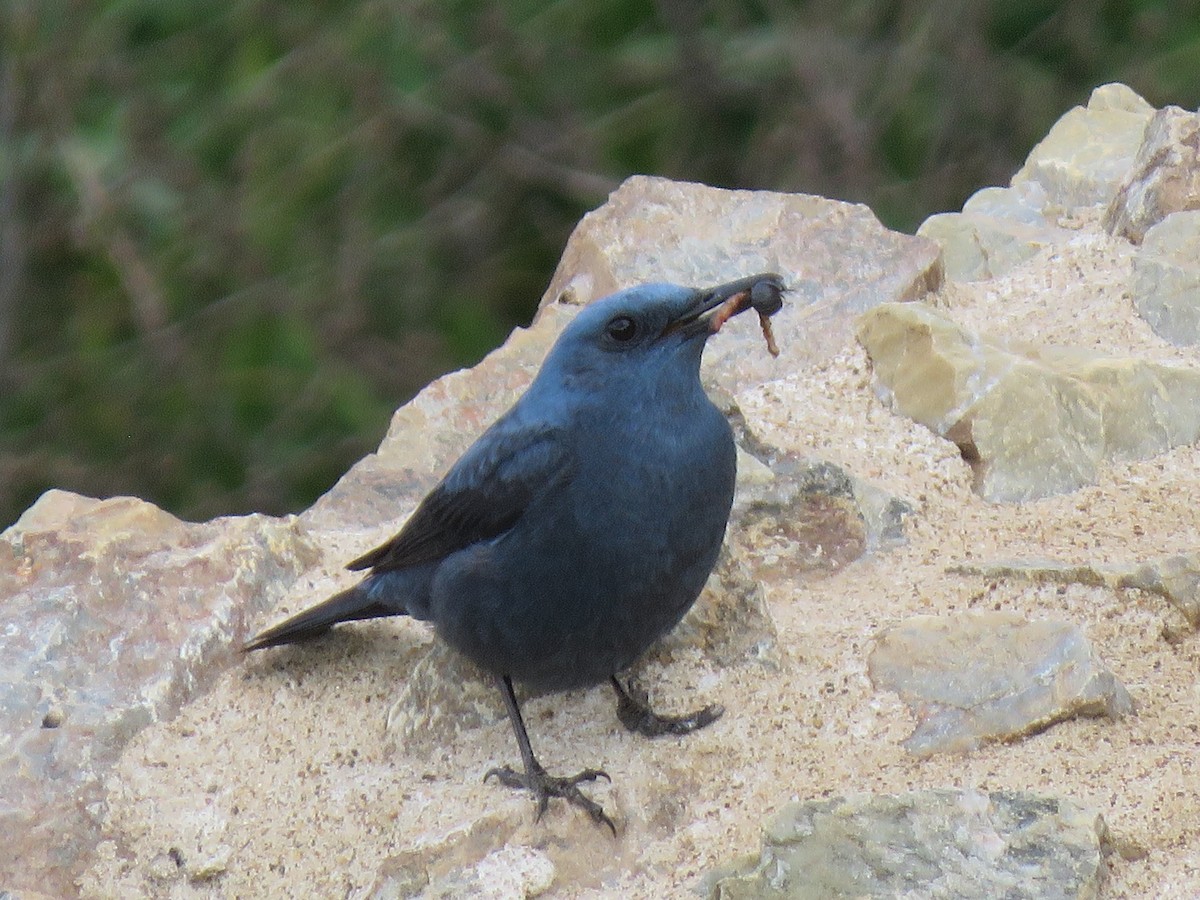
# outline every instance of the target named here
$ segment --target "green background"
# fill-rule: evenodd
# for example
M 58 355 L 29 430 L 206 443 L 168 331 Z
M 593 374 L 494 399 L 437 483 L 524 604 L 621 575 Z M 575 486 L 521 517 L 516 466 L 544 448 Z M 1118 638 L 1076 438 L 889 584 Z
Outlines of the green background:
M 1195 108 L 1200 92 L 1200 4 L 1158 2 L 723 2 L 608 0 L 545 2 L 328 2 L 7 0 L 0 15 L 0 527 L 9 523 L 47 487 L 145 497 L 189 519 L 247 511 L 301 510 L 380 440 L 391 412 L 440 372 L 472 363 L 530 317 L 572 227 L 629 173 L 651 173 L 724 186 L 810 192 L 869 204 L 886 224 L 910 232 L 929 213 L 957 209 L 974 189 L 1006 182 L 1055 119 L 1104 81 L 1124 80 L 1154 104 Z

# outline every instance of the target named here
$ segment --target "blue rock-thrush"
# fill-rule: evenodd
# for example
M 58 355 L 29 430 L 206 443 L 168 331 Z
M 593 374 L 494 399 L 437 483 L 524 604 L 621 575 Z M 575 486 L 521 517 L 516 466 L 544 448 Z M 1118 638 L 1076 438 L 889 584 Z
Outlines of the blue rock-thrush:
M 404 614 L 433 623 L 439 637 L 497 679 L 519 746 L 524 771 L 496 767 L 485 776 L 535 793 L 540 817 L 552 795 L 563 798 L 615 830 L 601 806 L 579 790 L 578 784 L 608 775 L 592 768 L 570 777 L 551 777 L 534 756 L 513 689 L 514 680 L 540 690 L 559 691 L 610 681 L 618 696 L 618 718 L 629 729 L 647 735 L 684 734 L 713 722 L 723 711 L 713 705 L 683 716 L 657 715 L 639 691 L 625 688 L 616 677 L 680 620 L 698 596 L 716 561 L 730 514 L 735 482 L 735 445 L 730 425 L 702 388 L 698 372 L 705 342 L 732 316 L 753 307 L 774 352 L 767 318 L 782 306 L 783 280 L 764 273 L 706 290 L 654 283 L 624 290 L 584 308 L 561 334 L 526 393 L 469 448 L 390 541 L 349 564 L 351 570 L 371 570 L 359 584 L 253 638 L 246 650 L 290 643 L 320 634 L 338 622 Z

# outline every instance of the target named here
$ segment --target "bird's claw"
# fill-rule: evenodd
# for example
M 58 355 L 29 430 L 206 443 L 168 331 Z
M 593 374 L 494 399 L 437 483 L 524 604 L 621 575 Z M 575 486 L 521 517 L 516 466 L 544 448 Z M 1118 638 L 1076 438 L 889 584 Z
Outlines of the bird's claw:
M 627 689 L 618 690 L 617 717 L 627 730 L 649 737 L 656 737 L 664 735 L 685 735 L 708 725 L 724 714 L 724 708 L 718 704 L 712 704 L 680 716 L 669 716 L 656 713 L 649 707 L 647 693 L 632 683 Z
M 528 790 L 534 794 L 538 805 L 537 820 L 541 819 L 547 809 L 550 797 L 558 797 L 587 813 L 595 823 L 606 825 L 616 837 L 615 825 L 600 805 L 580 791 L 578 787 L 579 783 L 594 781 L 601 778 L 611 782 L 609 775 L 603 770 L 590 768 L 568 777 L 552 776 L 539 767 L 530 773 L 516 771 L 509 766 L 491 768 L 484 776 L 485 781 L 494 776 L 502 784 L 511 788 Z

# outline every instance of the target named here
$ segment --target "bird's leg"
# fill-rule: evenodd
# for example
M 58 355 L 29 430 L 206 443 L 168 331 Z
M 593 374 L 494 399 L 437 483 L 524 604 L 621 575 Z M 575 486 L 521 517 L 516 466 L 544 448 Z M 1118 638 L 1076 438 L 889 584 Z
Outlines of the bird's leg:
M 529 790 L 534 794 L 538 805 L 538 820 L 546 812 L 550 796 L 559 797 L 587 812 L 594 822 L 608 826 L 615 837 L 617 828 L 601 806 L 581 792 L 578 783 L 604 778 L 610 780 L 606 772 L 598 769 L 587 769 L 571 777 L 558 777 L 549 775 L 534 756 L 510 678 L 506 675 L 497 679 L 518 743 L 525 772 L 518 772 L 508 766 L 492 768 L 485 774 L 484 780 L 494 776 L 503 784 L 509 787 Z
M 649 737 L 665 735 L 684 735 L 710 724 L 723 714 L 724 708 L 717 704 L 710 705 L 681 716 L 664 716 L 656 713 L 649 707 L 647 693 L 631 681 L 627 691 L 615 676 L 611 676 L 611 682 L 618 696 L 617 715 L 622 724 L 630 731 Z

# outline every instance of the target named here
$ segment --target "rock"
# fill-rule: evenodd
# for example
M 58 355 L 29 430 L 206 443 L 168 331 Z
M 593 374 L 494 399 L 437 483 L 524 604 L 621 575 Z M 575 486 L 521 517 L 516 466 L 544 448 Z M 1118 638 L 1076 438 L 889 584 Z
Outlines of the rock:
M 1134 258 L 1130 290 L 1137 311 L 1158 335 L 1177 345 L 1194 345 L 1200 342 L 1200 223 L 1200 211 L 1174 212 L 1147 230 L 1141 249 Z
M 1101 661 L 1079 628 L 1066 622 L 1027 621 L 1011 613 L 985 612 L 942 617 L 918 615 L 882 633 L 869 657 L 869 675 L 876 689 L 896 691 L 919 719 L 915 732 L 903 743 L 916 756 L 971 750 L 987 742 L 1011 740 L 1043 730 L 1054 723 L 1078 716 L 1120 716 L 1132 711 L 1132 702 L 1123 686 Z
M 1135 159 L 1105 214 L 1104 226 L 1110 234 L 1122 236 L 1136 244 L 1141 243 L 1148 230 L 1173 213 L 1200 208 L 1200 114 L 1175 107 L 1167 107 L 1155 112 L 1147 126 Z
M 100 501 L 51 490 L 0 537 L 0 763 L 5 792 L 0 817 L 9 838 L 0 854 L 0 885 L 69 893 L 74 877 L 96 842 L 95 821 L 103 776 L 132 737 L 147 724 L 168 718 L 235 658 L 231 646 L 245 634 L 244 620 L 270 607 L 319 556 L 294 520 L 254 516 L 185 524 L 152 505 L 128 497 Z
M 454 869 L 434 880 L 425 880 L 422 873 L 413 873 L 410 869 L 390 870 L 381 876 L 367 896 L 374 900 L 397 900 L 401 898 L 418 897 L 428 900 L 470 897 L 482 900 L 523 900 L 540 896 L 551 888 L 556 874 L 554 863 L 542 851 L 529 847 L 501 847 L 472 865 Z
M 512 834 L 512 825 L 496 814 L 487 814 L 471 824 L 433 835 L 388 857 L 380 866 L 374 883 L 363 895 L 374 900 L 399 900 L 403 898 L 438 898 L 475 897 L 519 900 L 540 896 L 552 887 L 556 874 L 556 864 L 543 850 L 522 844 L 504 844 Z M 489 852 L 485 849 L 492 841 L 502 845 Z
M 722 549 L 715 568 L 702 594 L 677 627 L 665 636 L 636 668 L 642 669 L 647 661 L 664 665 L 676 654 L 691 649 L 697 649 L 713 668 L 725 668 L 749 661 L 758 662 L 771 667 L 778 665 L 777 631 L 761 584 L 727 544 Z
M 1002 275 L 1035 256 L 1044 249 L 1068 239 L 1072 233 L 1047 221 L 1042 211 L 1046 203 L 1045 189 L 1037 182 L 1029 181 L 1010 188 L 986 187 L 967 200 L 961 213 L 947 213 L 930 216 L 918 229 L 918 235 L 937 241 L 943 249 L 946 277 L 960 281 L 986 280 Z
M 1045 138 L 1034 147 L 1022 168 L 1012 179 L 1013 188 L 1019 188 L 1030 182 L 1038 184 L 1046 194 L 1042 210 L 1048 222 L 1054 223 L 1075 213 L 1078 208 L 1111 204 L 1137 157 L 1147 125 L 1154 114 L 1154 109 L 1130 88 L 1121 84 L 1106 84 L 1093 91 L 1086 108 L 1077 106 L 1066 113 L 1054 124 Z
M 772 319 L 783 355 L 776 360 L 767 355 L 756 322 L 744 315 L 723 330 L 721 340 L 711 342 L 706 352 L 707 381 L 732 394 L 740 387 L 833 355 L 850 338 L 853 315 L 886 300 L 917 300 L 943 283 L 940 253 L 934 242 L 886 230 L 867 207 L 798 194 L 727 190 L 637 175 L 625 181 L 603 206 L 585 216 L 573 233 L 541 304 L 543 311 L 557 304 L 586 304 L 617 289 L 642 281 L 668 281 L 697 285 L 714 284 L 762 271 L 778 271 L 789 287 L 784 309 Z
M 409 674 L 387 715 L 386 727 L 398 746 L 408 752 L 423 756 L 442 746 L 453 746 L 457 737 L 462 731 L 496 723 L 505 720 L 507 715 L 494 680 L 444 643 L 436 640 Z
M 943 249 L 946 277 L 961 281 L 985 280 L 1005 274 L 1050 247 L 1071 239 L 1081 211 L 1107 204 L 1124 209 L 1128 202 L 1114 196 L 1131 194 L 1130 171 L 1143 164 L 1143 180 L 1161 183 L 1173 177 L 1153 172 L 1153 164 L 1142 157 L 1149 151 L 1142 137 L 1155 112 L 1142 98 L 1123 84 L 1107 84 L 1094 90 L 1086 108 L 1077 106 L 1064 115 L 1034 149 L 1008 188 L 990 187 L 979 191 L 965 202 L 961 213 L 934 214 L 918 228 L 918 235 L 937 241 Z M 1145 188 L 1142 193 L 1168 194 L 1170 190 Z
M 782 454 L 766 468 L 770 478 L 742 485 L 736 498 L 730 524 L 731 539 L 758 579 L 771 580 L 814 572 L 829 575 L 870 551 L 893 546 L 903 541 L 904 521 L 912 512 L 911 504 L 849 474 L 845 469 L 832 463 Z
M 758 860 L 711 874 L 704 885 L 711 900 L 781 900 L 791 898 L 888 896 L 933 898 L 996 897 L 1019 899 L 1097 898 L 1106 870 L 1103 854 L 1109 838 L 1101 815 L 1067 800 L 1019 792 L 928 790 L 895 795 L 858 794 L 831 800 L 793 803 L 782 810 L 763 828 L 763 846 Z
M 1200 371 L 1132 358 L 1111 358 L 1091 351 L 1054 348 L 1016 349 L 995 345 L 961 328 L 941 313 L 922 305 L 890 303 L 869 311 L 860 319 L 858 337 L 873 363 L 881 393 L 892 408 L 955 442 L 974 471 L 977 491 L 988 501 L 1021 501 L 1072 491 L 1093 481 L 1102 460 L 1144 458 L 1200 438 Z
M 1164 597 L 1187 621 L 1192 628 L 1200 627 L 1200 550 L 1188 553 L 1172 554 L 1145 561 L 1114 564 L 1070 564 L 1051 561 L 1022 560 L 987 564 L 961 564 L 949 567 L 950 573 L 979 576 L 990 579 L 1020 579 L 1036 583 L 1071 584 L 1106 587 L 1115 590 L 1136 589 Z

